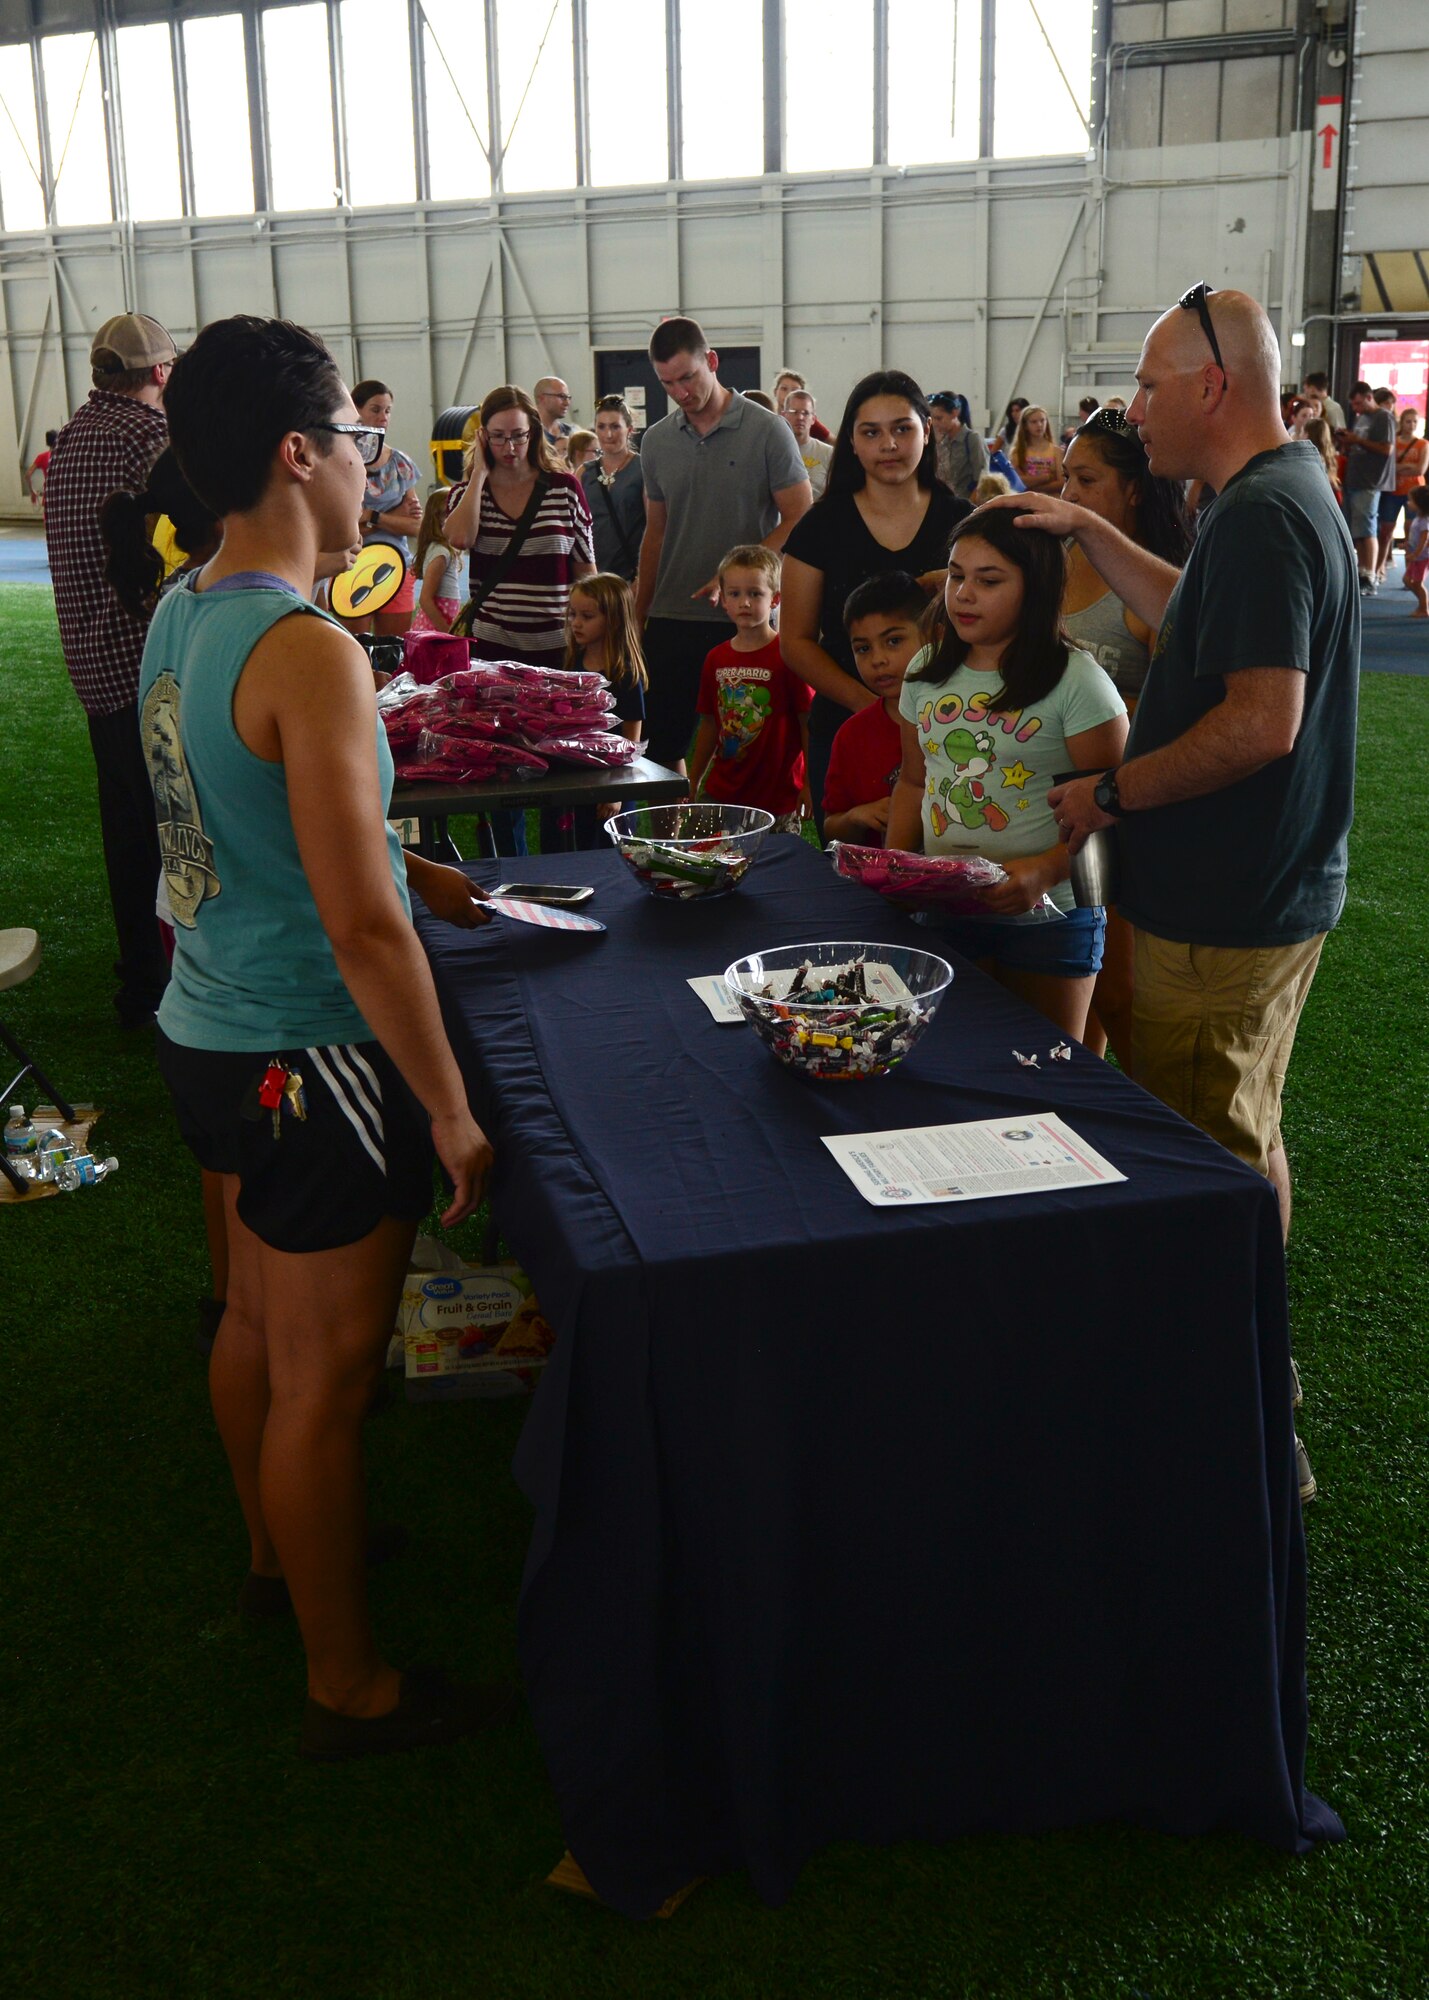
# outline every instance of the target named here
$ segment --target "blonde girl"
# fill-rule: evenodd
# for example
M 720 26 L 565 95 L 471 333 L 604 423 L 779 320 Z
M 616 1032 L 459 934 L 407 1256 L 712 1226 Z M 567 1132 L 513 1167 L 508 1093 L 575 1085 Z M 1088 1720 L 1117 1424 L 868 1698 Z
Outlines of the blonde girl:
M 975 489 L 973 503 L 975 507 L 980 506 L 990 500 L 1006 495 L 1012 490 L 1009 480 L 1004 474 L 990 471 L 982 474 Z
M 567 465 L 572 473 L 579 475 L 587 463 L 599 454 L 599 442 L 594 431 L 586 429 L 576 429 L 565 441 L 565 453 Z
M 449 633 L 462 601 L 465 561 L 463 553 L 452 548 L 445 538 L 445 518 L 451 489 L 439 488 L 427 499 L 418 534 L 414 567 L 420 581 L 418 601 L 411 630 Z
M 1063 452 L 1052 436 L 1047 410 L 1041 406 L 1029 405 L 1022 413 L 1009 455 L 1012 463 L 1027 490 L 1058 492 L 1063 482 Z
M 644 690 L 649 685 L 631 587 L 622 577 L 606 571 L 583 578 L 572 588 L 567 616 L 566 670 L 600 671 L 610 682 L 616 701 L 616 712 L 623 733 L 631 740 L 639 740 L 644 723 Z

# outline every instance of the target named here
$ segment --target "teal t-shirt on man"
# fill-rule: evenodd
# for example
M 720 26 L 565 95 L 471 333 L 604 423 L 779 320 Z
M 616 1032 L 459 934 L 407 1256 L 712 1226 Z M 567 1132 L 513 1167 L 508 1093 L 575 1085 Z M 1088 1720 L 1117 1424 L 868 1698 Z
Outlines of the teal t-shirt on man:
M 282 617 L 327 615 L 293 592 L 278 588 L 194 591 L 190 577 L 163 598 L 150 625 L 139 675 L 140 736 L 156 800 L 162 865 L 176 932 L 172 976 L 159 1007 L 159 1026 L 172 1042 L 192 1048 L 265 1054 L 293 1048 L 361 1043 L 375 1039 L 342 979 L 304 872 L 291 820 L 284 765 L 262 760 L 242 742 L 232 717 L 236 684 L 255 645 Z M 383 806 L 389 799 L 395 771 L 381 720 L 376 721 L 376 753 Z M 396 833 L 386 828 L 394 882 L 404 908 L 410 912 L 404 861 Z
M 1236 949 L 1302 943 L 1331 929 L 1343 909 L 1353 794 L 1360 639 L 1360 605 L 1353 543 L 1315 445 L 1296 441 L 1253 457 L 1204 512 L 1188 563 L 1168 602 L 1127 744 L 1127 762 L 1176 740 L 1224 699 L 1226 676 L 1245 669 L 1282 668 L 1305 676 L 1303 717 L 1294 749 L 1244 779 L 1196 798 L 1125 815 L 1119 824 L 1121 914 L 1137 927 L 1171 941 Z

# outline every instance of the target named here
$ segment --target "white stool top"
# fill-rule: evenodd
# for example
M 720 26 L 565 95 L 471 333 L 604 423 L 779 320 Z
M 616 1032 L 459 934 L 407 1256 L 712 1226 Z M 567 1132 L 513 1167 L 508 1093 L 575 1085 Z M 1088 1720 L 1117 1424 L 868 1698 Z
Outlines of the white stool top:
M 0 991 L 17 986 L 30 978 L 39 965 L 41 953 L 40 942 L 37 932 L 29 928 L 19 927 L 0 930 Z

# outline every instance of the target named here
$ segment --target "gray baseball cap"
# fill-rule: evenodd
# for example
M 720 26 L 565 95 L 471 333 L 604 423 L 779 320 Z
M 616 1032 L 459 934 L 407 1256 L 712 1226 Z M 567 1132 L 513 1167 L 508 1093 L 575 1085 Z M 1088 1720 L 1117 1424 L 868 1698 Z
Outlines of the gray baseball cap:
M 166 329 L 156 320 L 146 315 L 127 313 L 111 317 L 97 331 L 92 342 L 90 359 L 92 368 L 115 373 L 154 366 L 173 361 L 177 354 L 176 346 Z

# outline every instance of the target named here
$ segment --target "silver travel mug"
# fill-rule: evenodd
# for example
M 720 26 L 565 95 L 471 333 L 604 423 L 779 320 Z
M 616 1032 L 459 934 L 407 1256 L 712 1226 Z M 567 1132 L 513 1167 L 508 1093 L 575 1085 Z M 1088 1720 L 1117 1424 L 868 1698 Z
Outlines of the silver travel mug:
M 1112 826 L 1094 831 L 1078 852 L 1071 857 L 1069 878 L 1076 906 L 1082 908 L 1115 905 L 1119 891 L 1119 851 L 1117 826 Z M 1054 774 L 1053 784 L 1061 785 L 1078 778 L 1102 775 L 1099 769 Z

